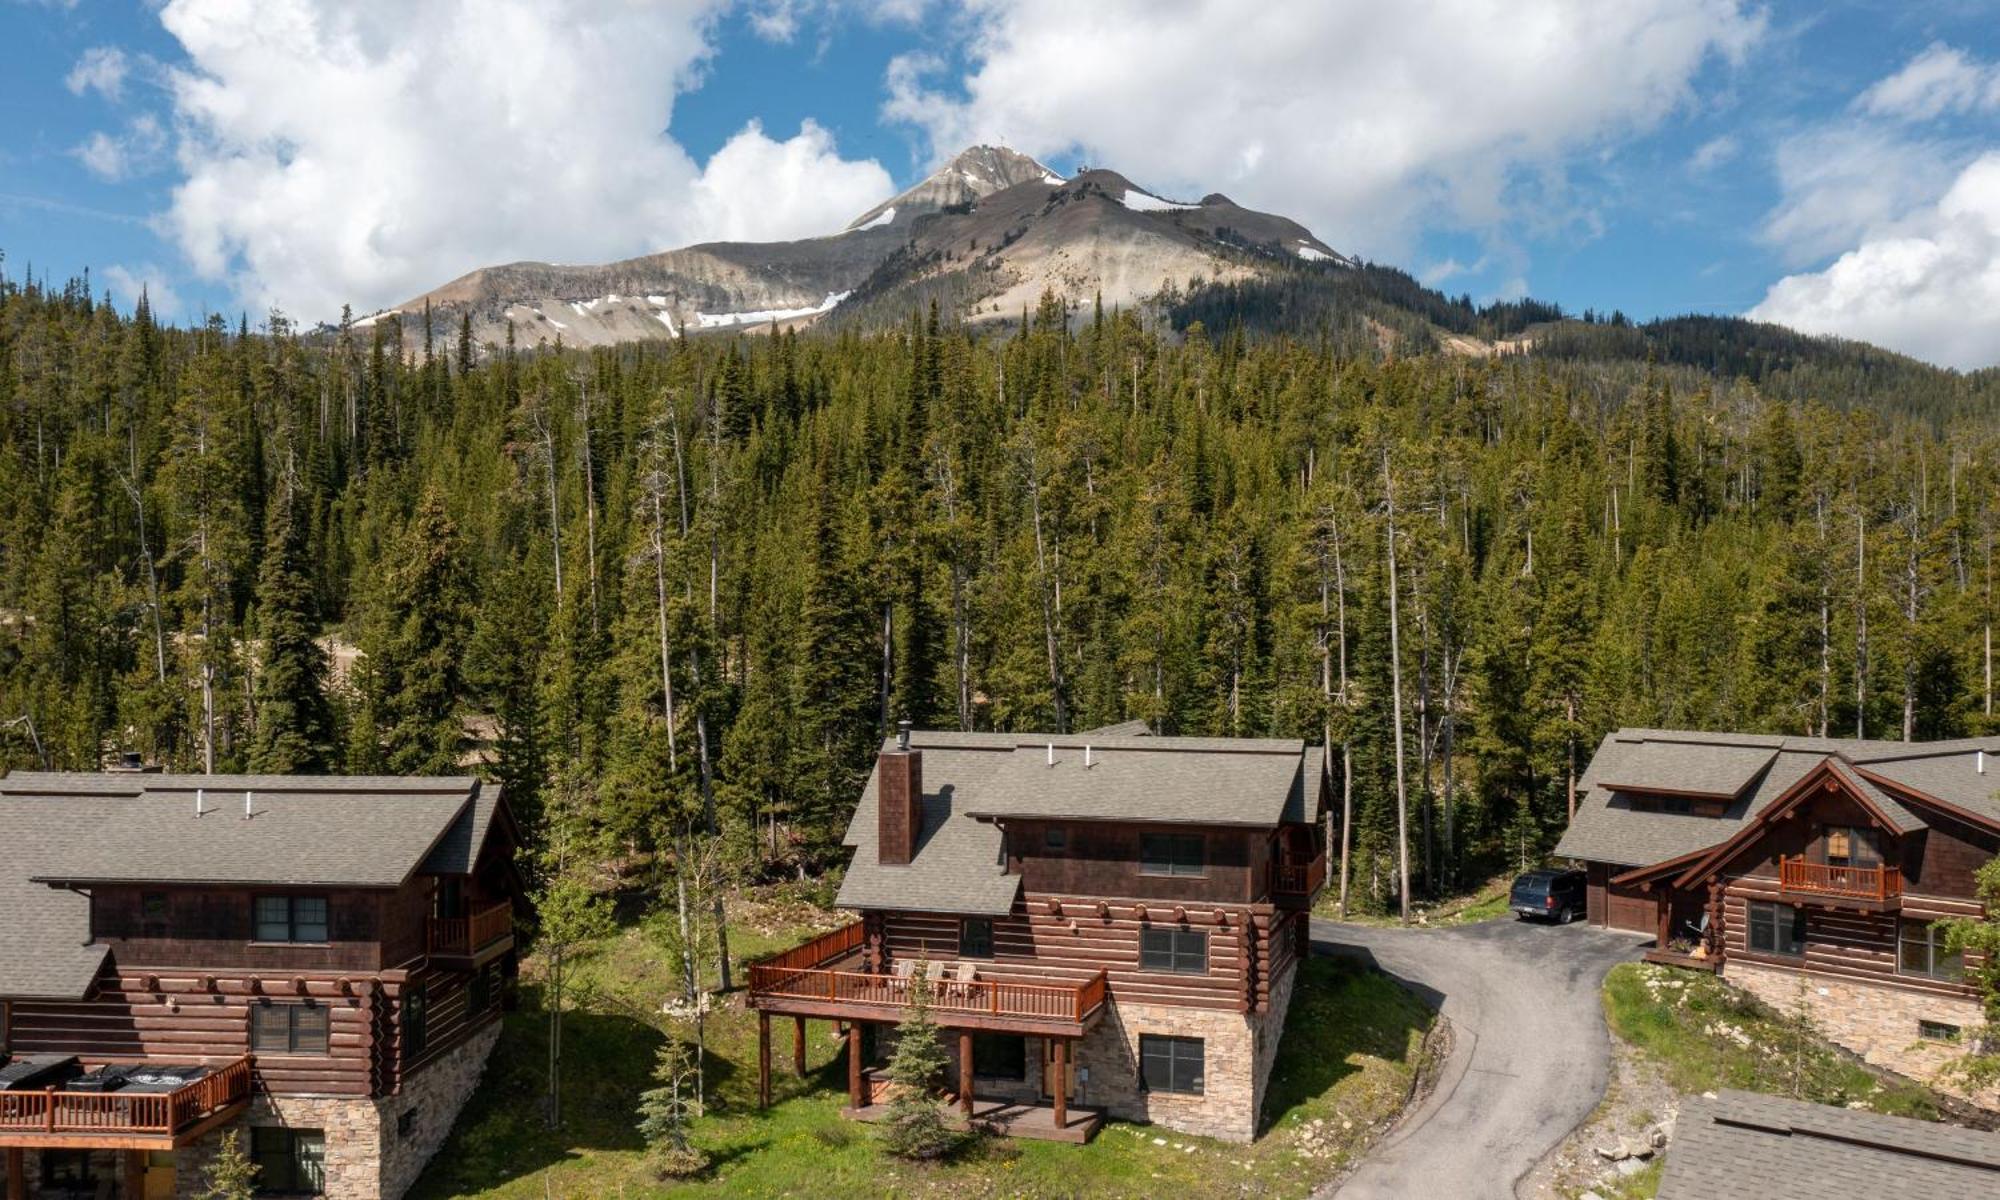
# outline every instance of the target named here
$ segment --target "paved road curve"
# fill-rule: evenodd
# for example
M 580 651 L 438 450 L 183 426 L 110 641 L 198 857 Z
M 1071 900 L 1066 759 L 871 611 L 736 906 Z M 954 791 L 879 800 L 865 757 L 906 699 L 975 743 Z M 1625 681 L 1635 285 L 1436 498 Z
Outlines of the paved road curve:
M 1311 929 L 1317 951 L 1367 956 L 1439 1007 L 1451 1023 L 1456 1043 L 1431 1095 L 1336 1192 L 1340 1200 L 1511 1200 L 1518 1180 L 1595 1109 L 1609 1080 L 1609 1043 L 1598 996 L 1602 980 L 1611 965 L 1637 955 L 1644 939 L 1585 926 L 1550 926 L 1505 920 L 1441 930 L 1362 927 L 1315 920 Z

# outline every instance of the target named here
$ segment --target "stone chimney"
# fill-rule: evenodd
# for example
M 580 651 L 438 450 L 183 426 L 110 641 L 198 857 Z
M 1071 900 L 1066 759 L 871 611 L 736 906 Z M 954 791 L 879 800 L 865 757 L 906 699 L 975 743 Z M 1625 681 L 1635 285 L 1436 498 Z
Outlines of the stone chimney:
M 911 722 L 900 721 L 896 748 L 879 754 L 877 777 L 878 805 L 878 862 L 883 865 L 906 865 L 913 859 L 922 827 L 923 816 L 922 751 L 910 748 Z

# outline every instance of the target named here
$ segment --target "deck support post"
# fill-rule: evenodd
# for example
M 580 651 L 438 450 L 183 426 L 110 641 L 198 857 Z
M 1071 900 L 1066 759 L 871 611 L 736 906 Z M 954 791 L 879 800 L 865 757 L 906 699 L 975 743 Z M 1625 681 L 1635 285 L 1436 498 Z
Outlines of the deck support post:
M 758 1101 L 760 1109 L 770 1105 L 771 1085 L 770 1019 L 768 1012 L 760 1011 L 758 1017 L 759 1028 L 758 1091 Z
M 122 1152 L 123 1196 L 130 1200 L 143 1200 L 146 1168 L 146 1155 L 144 1151 L 128 1150 Z
M 960 1102 L 964 1115 L 969 1121 L 973 1113 L 974 1097 L 973 1090 L 974 1068 L 973 1035 L 970 1031 L 961 1031 L 959 1039 L 959 1084 Z
M 1052 1100 L 1054 1125 L 1057 1130 L 1065 1129 L 1067 1125 L 1068 1058 L 1069 1050 L 1068 1039 L 1055 1039 L 1052 1056 L 1054 1077 L 1049 1087 Z
M 24 1149 L 17 1147 L 13 1147 L 6 1150 L 7 1200 L 27 1200 L 27 1190 Z
M 846 1034 L 846 1048 L 849 1098 L 850 1106 L 857 1110 L 865 1106 L 865 1098 L 863 1094 L 863 1024 L 858 1021 L 848 1022 Z
M 794 1024 L 793 1054 L 794 1060 L 794 1074 L 802 1078 L 806 1072 L 806 1017 L 795 1015 Z
M 1669 945 L 1672 906 L 1670 891 L 1663 887 L 1656 898 L 1658 929 L 1656 944 L 1656 949 L 1663 952 L 1667 950 Z

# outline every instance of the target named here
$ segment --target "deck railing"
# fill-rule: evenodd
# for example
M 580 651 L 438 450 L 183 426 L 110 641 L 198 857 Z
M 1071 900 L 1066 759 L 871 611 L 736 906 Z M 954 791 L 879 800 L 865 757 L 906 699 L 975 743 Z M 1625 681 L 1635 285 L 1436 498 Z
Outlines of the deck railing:
M 502 901 L 463 918 L 432 918 L 429 923 L 429 952 L 433 954 L 470 954 L 513 934 L 513 916 L 511 902 Z
M 751 966 L 753 971 L 760 966 L 781 969 L 801 969 L 825 966 L 849 955 L 860 948 L 864 940 L 863 923 L 856 921 L 788 950 L 756 960 Z
M 224 1108 L 250 1097 L 252 1078 L 249 1056 L 244 1056 L 170 1093 L 67 1092 L 51 1088 L 36 1092 L 0 1092 L 0 1133 L 156 1135 L 169 1136 Z
M 1881 902 L 1900 897 L 1903 883 L 1899 868 L 1894 866 L 1862 867 L 1819 864 L 1800 857 L 1780 859 L 1780 887 L 1784 891 Z
M 1303 864 L 1281 863 L 1277 868 L 1274 888 L 1279 894 L 1298 895 L 1311 895 L 1323 885 L 1327 877 L 1328 865 L 1326 857 L 1322 856 Z
M 993 978 L 964 981 L 948 978 L 931 981 L 930 1008 L 935 1012 L 1080 1022 L 1105 1002 L 1108 983 L 1104 972 L 1080 983 L 1035 983 Z M 841 1004 L 900 1009 L 908 1004 L 912 980 L 907 976 L 814 968 L 789 967 L 771 961 L 749 965 L 751 998 L 778 997 Z

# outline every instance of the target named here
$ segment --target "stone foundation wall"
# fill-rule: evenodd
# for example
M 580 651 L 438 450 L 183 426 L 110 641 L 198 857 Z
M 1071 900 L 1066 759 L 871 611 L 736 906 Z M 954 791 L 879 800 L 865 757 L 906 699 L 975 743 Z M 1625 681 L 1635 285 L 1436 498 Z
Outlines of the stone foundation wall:
M 248 1153 L 251 1127 L 279 1127 L 322 1130 L 325 1138 L 325 1197 L 329 1200 L 400 1200 L 444 1141 L 464 1104 L 475 1089 L 501 1030 L 497 1019 L 405 1081 L 400 1092 L 384 1098 L 257 1096 L 243 1118 L 226 1128 L 238 1130 Z M 225 1130 L 219 1130 L 175 1154 L 176 1200 L 191 1200 L 203 1189 L 202 1172 L 218 1151 Z
M 1977 1096 L 1939 1082 L 1938 1070 L 1964 1052 L 1959 1044 L 1920 1038 L 1919 1021 L 1928 1021 L 1957 1026 L 1969 1035 L 1984 1022 L 1979 1004 L 1971 998 L 1940 995 L 1801 972 L 1777 967 L 1731 960 L 1724 965 L 1722 977 L 1779 1012 L 1792 1011 L 1800 999 L 1800 979 L 1805 981 L 1804 997 L 1814 1020 L 1828 1039 L 1862 1057 L 1866 1062 L 1903 1074 L 1990 1107 L 2000 1103 L 2000 1088 Z

